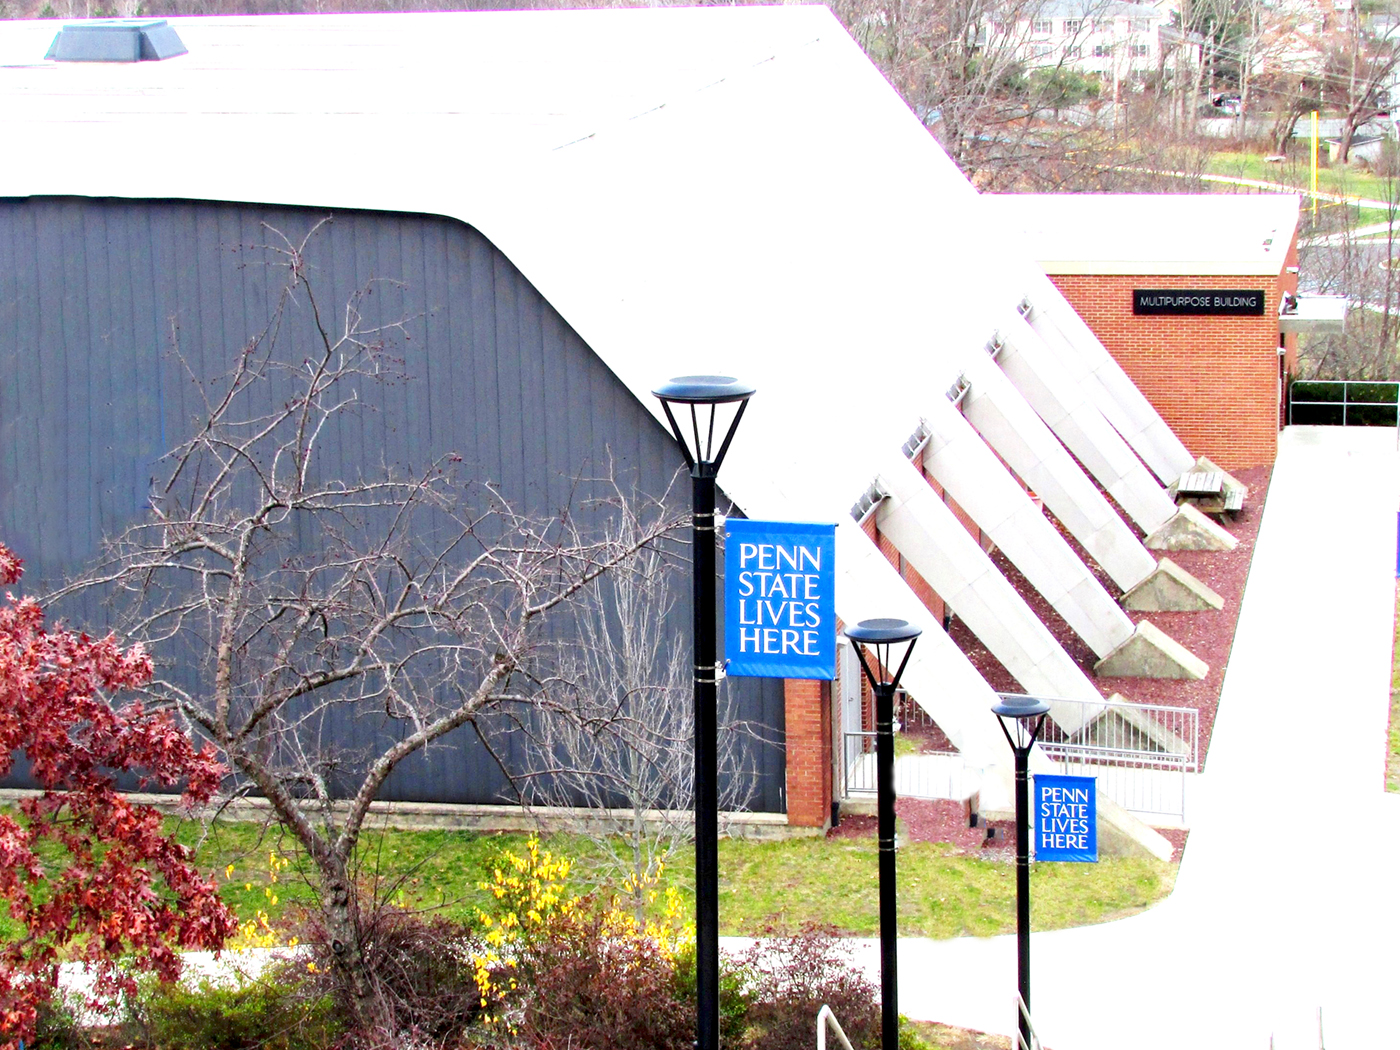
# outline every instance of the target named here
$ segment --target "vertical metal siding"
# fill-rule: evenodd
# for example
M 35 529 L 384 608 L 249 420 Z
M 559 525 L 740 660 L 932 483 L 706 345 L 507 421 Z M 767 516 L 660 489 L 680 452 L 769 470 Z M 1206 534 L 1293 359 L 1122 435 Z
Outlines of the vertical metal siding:
M 0 534 L 28 563 L 31 590 L 79 568 L 96 554 L 101 539 L 130 523 L 143 509 L 157 458 L 180 440 L 203 405 L 173 348 L 205 383 L 227 373 L 235 354 L 266 325 L 284 277 L 262 247 L 281 244 L 278 229 L 295 245 L 325 213 L 313 210 L 202 203 L 34 199 L 0 202 Z M 476 230 L 451 220 L 424 216 L 340 212 L 314 239 L 307 258 L 324 306 L 338 311 L 367 284 L 364 315 L 374 323 L 407 317 L 404 333 L 393 341 L 411 380 L 366 388 L 377 398 L 368 411 L 339 418 L 324 447 L 339 471 L 419 468 L 446 452 L 457 451 L 480 478 L 497 482 L 510 500 L 536 511 L 553 510 L 570 497 L 577 478 L 600 476 L 610 459 L 645 492 L 659 495 L 683 463 L 669 436 L 509 261 Z M 397 771 L 383 797 L 438 802 L 499 802 L 511 797 L 507 782 L 468 727 Z M 784 689 L 778 680 L 733 680 L 742 717 L 781 737 Z M 782 810 L 783 756 L 777 747 L 756 747 L 760 784 L 755 809 Z M 338 717 L 328 728 L 352 747 L 382 737 L 383 725 Z M 72 618 L 100 624 L 103 610 L 91 599 L 65 612 Z M 294 317 L 287 333 L 309 345 L 315 336 L 304 317 Z M 686 630 L 689 604 L 681 599 L 673 613 L 673 629 Z

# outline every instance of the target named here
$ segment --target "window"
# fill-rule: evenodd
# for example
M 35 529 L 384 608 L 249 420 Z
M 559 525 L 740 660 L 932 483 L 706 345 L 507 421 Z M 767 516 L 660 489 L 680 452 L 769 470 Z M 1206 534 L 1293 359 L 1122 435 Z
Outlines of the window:
M 1074 35 L 1079 33 L 1082 28 L 1082 20 L 1078 19 L 1066 19 L 1063 24 L 1063 30 L 1066 35 Z
M 1104 58 L 1111 56 L 1111 45 L 1105 44 L 1094 44 L 1092 53 L 1094 58 Z
M 1151 28 L 1150 20 L 1146 18 L 1133 18 L 1131 21 L 1131 30 L 1134 32 L 1149 32 Z
M 1065 53 L 1065 57 L 1070 60 L 1078 60 L 1083 58 L 1083 49 L 1080 45 L 1066 48 Z
M 1114 26 L 1114 19 L 1096 19 L 1094 22 L 1094 29 L 1101 33 L 1112 33 Z
M 1032 31 L 1034 35 L 1049 35 L 1052 30 L 1052 24 L 1050 20 L 1035 20 L 1032 24 Z
M 1144 58 L 1149 57 L 1151 48 L 1148 44 L 1136 43 L 1131 46 L 1131 55 L 1135 58 Z

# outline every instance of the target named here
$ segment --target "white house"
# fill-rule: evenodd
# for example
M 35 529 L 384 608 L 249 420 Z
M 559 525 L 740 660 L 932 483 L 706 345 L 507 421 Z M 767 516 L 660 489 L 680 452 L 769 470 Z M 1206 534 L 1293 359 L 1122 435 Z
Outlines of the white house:
M 988 46 L 1010 46 L 1031 70 L 1058 66 L 1101 77 L 1107 85 L 1129 84 L 1181 62 L 1180 34 L 1172 29 L 1170 11 L 1164 6 L 1119 2 L 1115 0 L 1047 0 L 1043 3 L 1016 7 L 1013 15 L 992 22 Z

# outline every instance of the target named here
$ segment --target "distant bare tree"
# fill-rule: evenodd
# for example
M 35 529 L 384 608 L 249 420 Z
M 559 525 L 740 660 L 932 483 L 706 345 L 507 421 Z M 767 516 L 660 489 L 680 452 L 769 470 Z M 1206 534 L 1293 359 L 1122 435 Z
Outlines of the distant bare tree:
M 148 703 L 175 710 L 214 744 L 245 786 L 262 797 L 307 852 L 334 958 L 333 975 L 348 1009 L 361 1028 L 392 1030 L 393 1019 L 364 957 L 365 913 L 355 875 L 356 847 L 376 796 L 399 765 L 462 726 L 483 724 L 490 712 L 539 706 L 576 687 L 552 660 L 551 631 L 592 600 L 597 580 L 629 571 L 637 554 L 659 543 L 683 522 L 661 502 L 640 502 L 612 480 L 598 498 L 614 504 L 613 524 L 591 532 L 582 524 L 592 516 L 579 505 L 545 517 L 520 512 L 491 485 L 459 481 L 456 455 L 446 455 L 409 475 L 368 463 L 353 478 L 329 475 L 324 447 L 341 423 L 361 409 L 367 385 L 400 378 L 390 343 L 399 325 L 368 325 L 357 295 L 338 318 L 323 312 L 305 257 L 314 228 L 303 241 L 275 247 L 287 277 L 268 327 L 239 351 L 230 374 L 212 383 L 187 370 L 206 400 L 192 435 L 164 458 L 144 518 L 108 542 L 103 561 L 46 601 L 93 589 L 112 597 L 119 631 L 165 660 L 166 677 L 149 688 Z M 375 742 L 357 754 L 343 742 L 344 726 L 378 726 Z M 171 657 L 195 662 L 197 673 L 169 674 Z M 310 330 L 313 345 L 298 347 L 288 332 Z
M 608 871 L 622 874 L 638 921 L 643 917 L 649 887 L 679 846 L 693 837 L 694 706 L 688 653 L 678 638 L 667 635 L 666 618 L 674 603 L 671 586 L 672 568 L 660 550 L 642 550 L 631 573 L 615 574 L 600 584 L 608 599 L 579 608 L 577 635 L 560 661 L 567 678 L 578 685 L 567 705 L 554 703 L 542 717 L 520 727 L 532 740 L 527 768 L 535 801 L 556 806 L 586 805 L 591 811 L 583 828 L 607 860 Z M 721 684 L 718 716 L 720 807 L 722 814 L 748 809 L 757 789 L 757 776 L 744 741 L 760 739 L 756 729 L 737 719 L 728 689 Z
M 830 6 L 869 56 L 969 178 L 981 188 L 997 190 L 1134 190 L 1155 183 L 1158 170 L 1198 172 L 1200 151 L 1171 136 L 1170 117 L 1159 89 L 1128 80 L 1126 54 L 1111 57 L 1113 74 L 1106 83 L 1080 71 L 1078 60 L 1088 42 L 1094 18 L 1109 14 L 1110 0 L 1084 0 L 1072 11 L 1080 29 L 1051 46 L 1039 39 L 1034 27 L 1050 20 L 1066 21 L 1066 9 L 1034 0 L 837 0 Z M 1158 84 L 1190 67 L 1183 44 L 1154 76 Z M 1181 191 L 1190 187 L 1173 180 L 1167 188 Z
M 1400 260 L 1397 256 L 1397 224 L 1400 220 L 1400 187 L 1393 163 L 1382 184 L 1387 205 L 1387 226 L 1379 238 L 1359 234 L 1356 217 L 1350 208 L 1337 208 L 1342 219 L 1340 228 L 1319 233 L 1300 242 L 1300 269 L 1309 276 L 1309 291 L 1346 296 L 1351 306 L 1345 331 L 1307 334 L 1300 337 L 1298 379 L 1400 380 Z
M 1352 16 L 1348 29 L 1334 35 L 1326 59 L 1325 70 L 1329 96 L 1342 112 L 1342 124 L 1337 153 L 1338 162 L 1348 163 L 1354 138 L 1360 127 L 1387 111 L 1390 104 L 1389 89 L 1400 63 L 1400 26 L 1387 24 L 1381 32 L 1374 32 L 1364 26 L 1360 14 Z

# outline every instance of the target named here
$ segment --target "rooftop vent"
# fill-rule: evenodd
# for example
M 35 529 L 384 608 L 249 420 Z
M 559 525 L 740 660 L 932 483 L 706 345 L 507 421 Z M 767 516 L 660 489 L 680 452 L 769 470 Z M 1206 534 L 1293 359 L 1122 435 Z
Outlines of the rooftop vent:
M 114 20 L 93 20 L 64 25 L 55 38 L 44 58 L 60 62 L 128 62 L 162 60 L 187 53 L 187 49 L 174 29 L 164 20 Z

